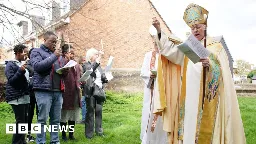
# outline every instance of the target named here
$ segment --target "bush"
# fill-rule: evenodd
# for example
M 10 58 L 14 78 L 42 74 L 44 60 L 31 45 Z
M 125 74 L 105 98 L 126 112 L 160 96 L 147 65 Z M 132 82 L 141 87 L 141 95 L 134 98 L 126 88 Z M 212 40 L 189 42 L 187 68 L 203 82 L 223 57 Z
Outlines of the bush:
M 256 76 L 256 70 L 252 70 L 252 72 L 251 70 L 247 76 L 247 78 L 253 79 L 252 78 L 255 74 Z

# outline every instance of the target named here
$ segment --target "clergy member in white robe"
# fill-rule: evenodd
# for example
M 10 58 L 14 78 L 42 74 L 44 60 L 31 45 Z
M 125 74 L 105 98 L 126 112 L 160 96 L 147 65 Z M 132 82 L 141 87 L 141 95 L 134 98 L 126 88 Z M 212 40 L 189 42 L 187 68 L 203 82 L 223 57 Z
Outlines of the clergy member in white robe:
M 142 114 L 141 127 L 141 131 L 140 138 L 142 142 L 142 144 L 167 144 L 167 134 L 168 133 L 163 130 L 163 124 L 161 116 L 154 121 L 155 116 L 157 115 L 153 114 L 154 99 L 157 95 L 158 91 L 157 84 L 157 82 L 155 82 L 156 78 L 153 78 L 157 76 L 157 75 L 152 74 L 151 71 L 156 69 L 158 64 L 158 55 L 159 57 L 157 45 L 154 41 L 154 50 L 146 53 L 145 55 L 143 64 L 141 70 L 141 77 L 143 78 L 144 84 L 144 92 L 143 105 Z M 154 79 L 153 86 L 150 85 L 152 81 Z M 154 75 L 153 77 L 150 75 Z
M 153 23 L 158 32 L 157 45 L 158 45 L 160 54 L 162 55 L 174 64 L 182 66 L 181 77 L 182 75 L 182 84 L 178 99 L 179 111 L 178 122 L 174 121 L 178 124 L 178 130 L 174 126 L 174 135 L 178 132 L 178 142 L 176 138 L 169 141 L 170 144 L 176 143 L 191 144 L 245 144 L 246 142 L 243 125 L 240 112 L 236 93 L 229 66 L 227 54 L 221 43 L 215 39 L 207 36 L 207 50 L 210 51 L 210 56 L 195 64 L 184 55 L 177 47 L 174 41 L 165 35 L 163 31 L 161 31 L 159 20 L 154 20 Z M 205 37 L 204 30 L 206 26 L 206 16 L 208 15 L 208 11 L 201 7 L 195 4 L 190 4 L 186 9 L 184 13 L 184 19 L 188 26 L 190 26 L 192 33 L 201 43 Z M 206 76 L 206 98 L 203 100 L 202 93 L 202 71 L 203 67 L 207 67 L 209 69 Z

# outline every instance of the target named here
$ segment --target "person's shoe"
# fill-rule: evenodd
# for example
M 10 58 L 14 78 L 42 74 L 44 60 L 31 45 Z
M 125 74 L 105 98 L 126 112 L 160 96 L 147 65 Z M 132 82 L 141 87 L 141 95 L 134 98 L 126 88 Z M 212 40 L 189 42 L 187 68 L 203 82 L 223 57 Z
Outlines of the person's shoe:
M 74 136 L 74 132 L 72 132 L 73 130 L 69 128 L 69 139 L 72 140 L 76 140 Z M 68 124 L 71 128 L 73 126 L 74 129 L 75 125 L 75 121 L 68 121 Z
M 66 132 L 62 131 L 62 140 L 65 142 L 69 141 L 68 140 L 66 134 Z
M 28 143 L 36 141 L 35 140 L 35 138 L 33 136 L 29 135 L 27 137 L 27 141 L 26 142 Z
M 50 142 L 50 144 L 60 144 L 60 142 Z
M 65 142 L 68 140 L 66 134 L 66 132 L 64 131 L 62 131 L 62 140 Z M 63 122 L 60 122 L 60 125 L 61 127 L 65 126 L 65 128 L 67 123 Z
M 69 141 L 68 140 L 65 134 L 63 137 L 62 135 L 62 140 L 65 142 Z
M 70 132 L 69 135 L 69 140 L 76 140 L 73 134 L 73 132 Z
M 103 128 L 99 128 L 101 129 L 95 130 L 97 136 L 99 136 L 104 137 Z

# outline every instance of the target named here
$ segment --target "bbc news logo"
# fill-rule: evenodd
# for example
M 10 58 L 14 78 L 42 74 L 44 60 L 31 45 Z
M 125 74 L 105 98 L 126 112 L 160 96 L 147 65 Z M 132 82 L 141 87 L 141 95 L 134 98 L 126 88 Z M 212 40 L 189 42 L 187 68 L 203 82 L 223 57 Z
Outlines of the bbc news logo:
M 44 124 L 43 131 L 46 132 L 60 132 L 64 131 L 65 132 L 74 132 L 74 126 L 72 125 L 66 126 L 50 125 L 49 126 L 45 125 Z M 18 124 L 18 134 L 27 134 L 28 132 L 28 124 L 24 123 L 20 123 L 22 124 Z M 41 124 L 31 124 L 31 134 L 40 134 L 42 129 Z M 15 124 L 6 124 L 6 134 L 14 134 L 16 133 L 16 129 L 17 125 Z

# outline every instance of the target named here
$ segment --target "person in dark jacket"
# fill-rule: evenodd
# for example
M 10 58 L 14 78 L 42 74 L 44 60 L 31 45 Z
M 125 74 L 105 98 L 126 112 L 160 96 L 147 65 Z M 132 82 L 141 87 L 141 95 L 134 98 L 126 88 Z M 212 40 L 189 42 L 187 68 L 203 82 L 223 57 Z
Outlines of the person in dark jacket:
M 26 68 L 26 64 L 22 64 L 22 61 L 25 61 L 27 57 L 27 53 L 28 49 L 25 45 L 19 44 L 14 47 L 15 59 L 16 60 L 7 61 L 6 63 L 5 74 L 7 78 L 6 91 L 6 102 L 11 105 L 12 108 L 15 115 L 16 123 L 16 132 L 13 136 L 12 140 L 12 144 L 24 144 L 26 143 L 25 138 L 25 134 L 18 134 L 18 124 L 23 123 L 27 123 L 27 117 L 28 105 L 30 101 L 29 94 L 29 73 L 27 69 Z
M 32 142 L 36 139 L 31 135 L 31 126 L 34 115 L 34 110 L 36 107 L 36 115 L 38 115 L 38 107 L 37 107 L 35 95 L 33 89 L 32 90 L 33 84 L 33 80 L 34 70 L 32 65 L 30 61 L 30 55 L 32 51 L 35 48 L 31 48 L 29 51 L 28 56 L 29 59 L 26 62 L 27 66 L 27 70 L 29 71 L 30 82 L 29 87 L 30 103 L 28 107 L 28 129 L 27 142 Z
M 36 143 L 38 144 L 42 144 L 46 143 L 46 136 L 44 131 L 44 127 L 49 115 L 50 117 L 50 125 L 58 128 L 60 122 L 62 103 L 63 103 L 62 92 L 64 91 L 65 87 L 62 77 L 69 69 L 64 70 L 61 74 L 57 73 L 57 69 L 61 68 L 66 64 L 64 58 L 60 56 L 61 53 L 59 49 L 61 44 L 57 44 L 57 36 L 53 32 L 49 31 L 44 34 L 44 44 L 41 45 L 40 48 L 36 48 L 32 51 L 30 56 L 31 58 L 31 62 L 33 66 L 34 70 L 33 83 L 33 90 L 34 90 L 39 112 L 38 115 L 38 121 L 41 125 L 41 133 L 37 134 Z M 50 132 L 50 138 L 51 136 L 50 144 L 60 144 L 59 139 L 58 132 Z
M 93 96 L 93 89 L 95 89 L 95 87 L 99 87 L 100 89 L 104 89 L 104 83 L 107 83 L 108 81 L 100 65 L 100 60 L 99 51 L 93 48 L 92 48 L 87 51 L 86 56 L 86 63 L 83 64 L 83 71 L 85 72 L 91 69 L 93 70 L 89 78 L 84 85 L 84 94 L 82 95 L 86 96 L 86 108 L 87 110 L 85 124 L 85 132 L 86 138 L 90 139 L 93 137 L 94 129 L 94 116 L 95 118 L 95 131 L 98 136 L 104 136 L 103 134 L 102 121 L 102 113 L 103 101 Z

